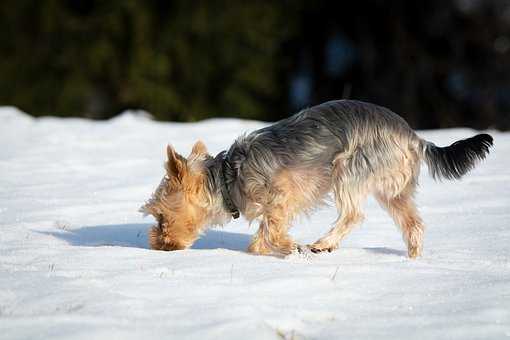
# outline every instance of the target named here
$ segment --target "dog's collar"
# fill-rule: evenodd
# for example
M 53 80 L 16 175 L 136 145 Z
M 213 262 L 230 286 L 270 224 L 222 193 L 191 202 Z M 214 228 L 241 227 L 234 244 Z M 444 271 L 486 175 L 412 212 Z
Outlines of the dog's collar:
M 231 182 L 227 178 L 226 170 L 231 168 L 227 158 L 227 152 L 223 151 L 221 167 L 221 184 L 220 188 L 225 208 L 229 211 L 234 219 L 236 219 L 240 216 L 240 212 L 233 202 L 230 196 L 229 183 Z

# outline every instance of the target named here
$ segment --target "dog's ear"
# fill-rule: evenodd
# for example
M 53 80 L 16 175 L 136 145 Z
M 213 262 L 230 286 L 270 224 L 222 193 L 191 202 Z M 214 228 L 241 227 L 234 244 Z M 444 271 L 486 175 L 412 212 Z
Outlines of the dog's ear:
M 167 152 L 168 160 L 165 165 L 167 173 L 170 178 L 176 178 L 182 180 L 187 170 L 186 169 L 187 165 L 186 163 L 186 159 L 177 153 L 171 145 L 167 145 Z
M 193 147 L 191 152 L 187 159 L 188 168 L 192 174 L 196 175 L 202 173 L 204 168 L 203 163 L 207 158 L 208 155 L 206 145 L 201 141 L 197 141 Z
M 203 142 L 199 140 L 195 143 L 189 156 L 188 155 L 188 159 L 192 159 L 201 157 L 207 155 L 208 151 L 207 152 L 207 148 Z

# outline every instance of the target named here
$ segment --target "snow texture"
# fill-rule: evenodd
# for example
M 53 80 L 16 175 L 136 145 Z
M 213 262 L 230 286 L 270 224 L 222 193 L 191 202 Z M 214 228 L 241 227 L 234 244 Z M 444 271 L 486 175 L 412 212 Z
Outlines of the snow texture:
M 210 229 L 190 250 L 170 252 L 154 251 L 147 248 L 147 232 L 153 220 L 144 217 L 137 211 L 162 178 L 166 143 L 170 143 L 187 156 L 195 140 L 202 139 L 214 154 L 228 147 L 238 134 L 262 127 L 265 123 L 230 119 L 214 119 L 192 124 L 155 122 L 142 112 L 127 112 L 109 121 L 97 122 L 82 119 L 32 118 L 14 108 L 3 107 L 0 114 L 0 339 L 149 339 L 164 338 L 211 339 L 510 339 L 510 134 L 491 131 L 496 143 L 487 160 L 460 181 L 434 182 L 423 167 L 417 199 L 426 226 L 424 256 L 416 260 L 408 260 L 400 234 L 387 214 L 371 199 L 365 204 L 366 221 L 348 236 L 338 251 L 308 257 L 291 256 L 284 259 L 251 255 L 244 252 L 257 226 L 240 219 L 222 228 Z M 312 242 L 328 229 L 336 216 L 334 207 L 325 207 L 308 218 L 297 220 L 291 233 L 300 244 Z M 441 146 L 474 135 L 475 131 L 466 128 L 420 132 L 423 137 Z

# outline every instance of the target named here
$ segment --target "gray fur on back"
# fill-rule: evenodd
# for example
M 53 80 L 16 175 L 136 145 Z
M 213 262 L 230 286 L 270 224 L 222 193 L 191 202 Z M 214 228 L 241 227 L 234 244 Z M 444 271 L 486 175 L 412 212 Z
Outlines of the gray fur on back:
M 386 144 L 389 137 L 397 135 L 409 140 L 419 140 L 415 133 L 401 117 L 387 109 L 373 104 L 350 100 L 336 100 L 305 109 L 290 117 L 279 121 L 274 124 L 238 138 L 228 151 L 226 157 L 228 166 L 226 173 L 232 200 L 242 212 L 245 206 L 245 188 L 248 183 L 268 187 L 272 177 L 281 169 L 304 168 L 320 168 L 327 176 L 331 172 L 334 160 L 337 155 L 349 149 L 356 148 L 363 150 L 356 162 L 360 163 L 358 167 L 370 171 L 388 162 L 390 148 Z

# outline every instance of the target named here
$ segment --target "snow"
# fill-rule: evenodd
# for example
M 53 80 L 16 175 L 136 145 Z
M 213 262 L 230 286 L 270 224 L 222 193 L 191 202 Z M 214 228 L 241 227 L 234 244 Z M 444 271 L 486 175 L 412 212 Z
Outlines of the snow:
M 238 134 L 264 126 L 262 122 L 217 119 L 191 124 L 154 122 L 146 113 L 132 111 L 106 122 L 45 117 L 34 119 L 14 108 L 3 107 L 0 114 L 0 339 L 137 339 L 141 338 L 232 339 L 355 339 L 387 339 L 402 338 L 425 339 L 502 339 L 510 336 L 510 134 L 491 131 L 496 143 L 489 158 L 460 182 L 434 182 L 423 168 L 417 200 L 426 226 L 424 257 L 408 260 L 400 234 L 387 214 L 371 199 L 366 204 L 364 224 L 350 234 L 338 251 L 306 258 L 291 256 L 285 259 L 249 255 L 244 251 L 256 227 L 240 219 L 220 229 L 211 229 L 190 250 L 171 252 L 147 250 L 147 231 L 152 222 L 150 217 L 143 218 L 138 209 L 157 186 L 163 174 L 164 147 L 171 142 L 178 151 L 187 154 L 196 140 L 202 139 L 214 154 L 228 147 Z M 326 206 L 308 218 L 297 220 L 291 232 L 300 243 L 312 242 L 328 229 L 335 218 L 335 208 Z M 440 145 L 473 135 L 475 131 L 466 128 L 436 131 L 419 131 L 420 135 Z

